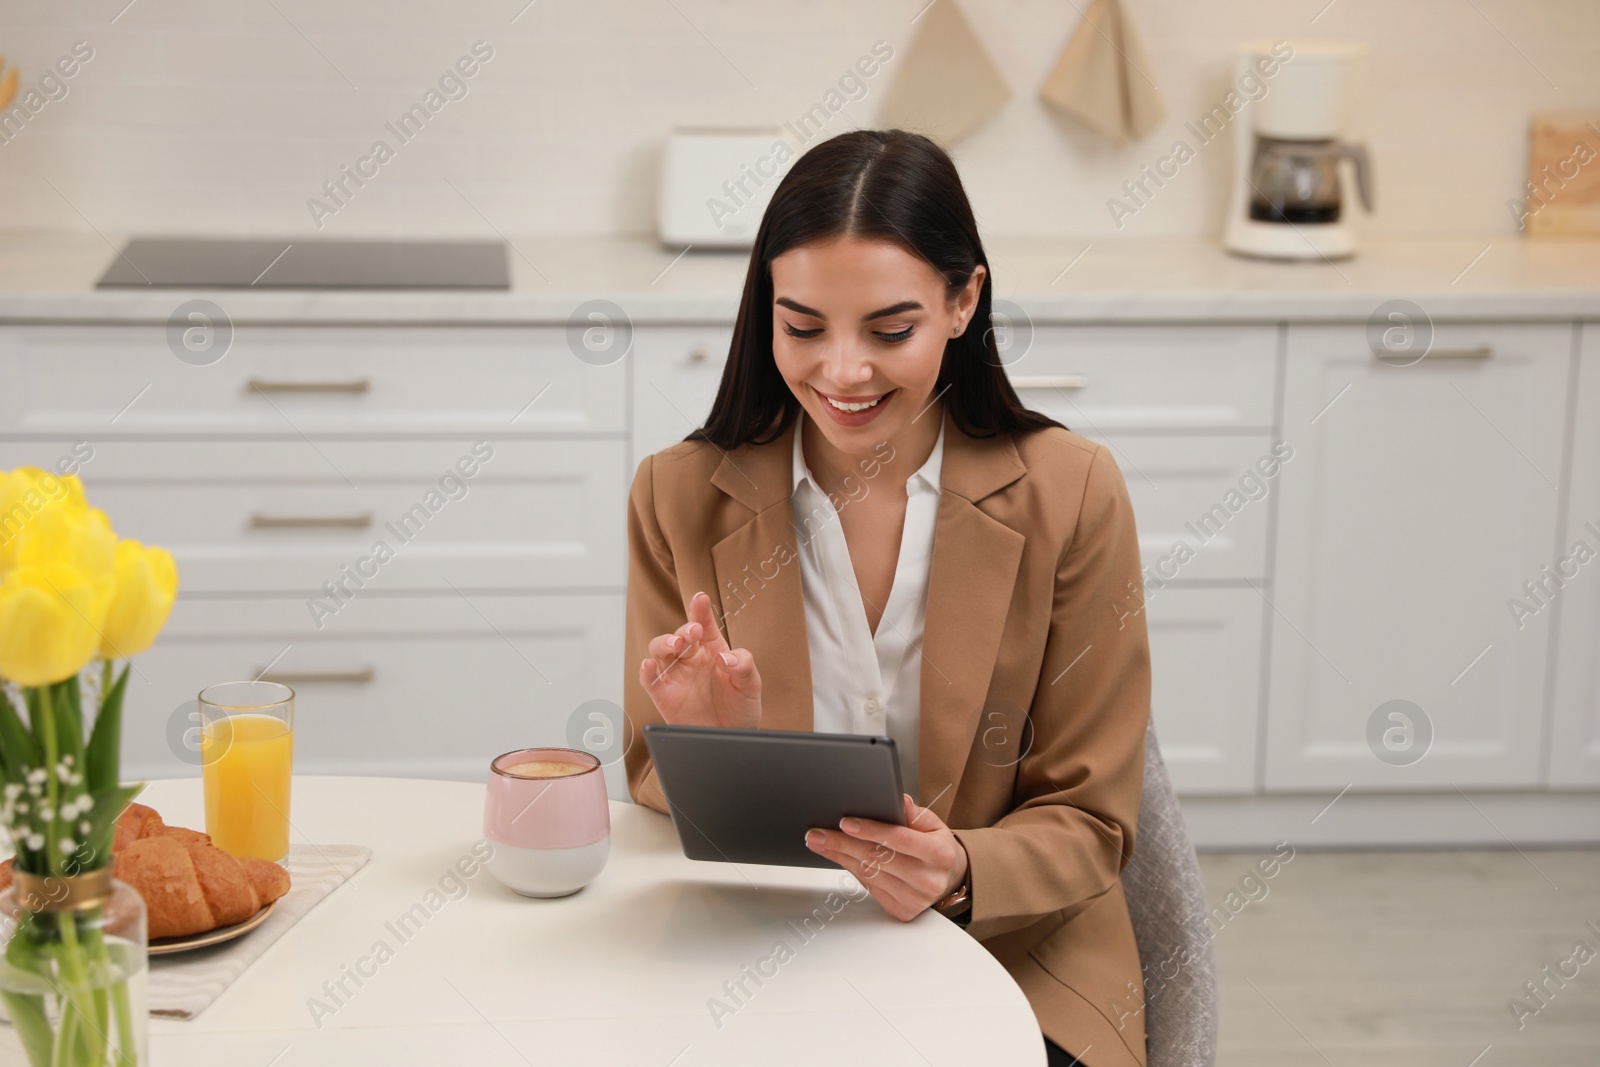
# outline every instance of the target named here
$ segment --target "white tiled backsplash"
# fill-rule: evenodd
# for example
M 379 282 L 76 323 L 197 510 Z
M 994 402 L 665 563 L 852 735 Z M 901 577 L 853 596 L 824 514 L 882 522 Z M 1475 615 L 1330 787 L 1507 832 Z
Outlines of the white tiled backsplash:
M 24 93 L 60 62 L 73 76 L 45 83 L 36 115 L 0 131 L 0 228 L 140 232 L 360 235 L 529 233 L 622 234 L 654 232 L 655 168 L 670 125 L 780 124 L 810 109 L 880 39 L 903 57 L 927 0 L 433 0 L 5 0 L 0 5 L 0 53 L 20 68 Z M 1233 43 L 1244 39 L 1328 37 L 1364 41 L 1372 48 L 1354 132 L 1373 152 L 1378 213 L 1359 225 L 1370 234 L 1513 233 L 1507 202 L 1522 188 L 1528 115 L 1543 110 L 1600 110 L 1600 5 L 1584 0 L 1418 0 L 1413 3 L 1127 0 L 1170 112 L 1164 125 L 1141 143 L 1117 149 L 1040 104 L 1036 91 L 1089 0 L 958 0 L 1013 89 L 1010 103 L 954 151 L 986 234 L 1089 235 L 1119 233 L 1106 202 L 1227 92 Z M 1120 230 L 1125 236 L 1218 233 L 1233 163 L 1225 140 L 1217 140 Z M 893 58 L 832 121 L 826 132 L 874 125 L 897 64 Z M 387 128 L 443 79 L 447 80 L 425 125 L 403 140 Z M 372 175 L 320 213 L 308 203 L 347 166 Z M 394 151 L 386 161 L 369 156 L 379 139 Z M 462 56 L 473 75 L 448 80 Z M 93 57 L 73 61 L 80 40 Z

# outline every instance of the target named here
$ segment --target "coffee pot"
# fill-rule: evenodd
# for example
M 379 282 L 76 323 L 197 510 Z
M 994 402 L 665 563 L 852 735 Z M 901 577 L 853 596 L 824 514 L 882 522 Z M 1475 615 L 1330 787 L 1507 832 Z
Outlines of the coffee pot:
M 1348 159 L 1352 164 L 1361 201 L 1366 211 L 1371 212 L 1370 173 L 1366 147 L 1330 139 L 1311 141 L 1282 139 L 1258 134 L 1250 174 L 1249 219 L 1261 222 L 1320 225 L 1340 222 L 1343 208 L 1338 162 Z
M 1236 182 L 1224 237 L 1225 248 L 1237 254 L 1268 259 L 1333 259 L 1351 256 L 1356 250 L 1356 235 L 1349 223 L 1341 164 L 1348 162 L 1363 209 L 1372 212 L 1371 168 L 1365 147 L 1342 139 L 1350 70 L 1361 54 L 1361 46 L 1330 42 L 1299 42 L 1290 44 L 1286 58 L 1284 42 L 1243 46 L 1235 64 L 1241 80 L 1253 71 L 1265 91 L 1247 106 L 1245 120 L 1235 131 Z M 1265 54 L 1279 59 L 1271 79 L 1259 76 Z

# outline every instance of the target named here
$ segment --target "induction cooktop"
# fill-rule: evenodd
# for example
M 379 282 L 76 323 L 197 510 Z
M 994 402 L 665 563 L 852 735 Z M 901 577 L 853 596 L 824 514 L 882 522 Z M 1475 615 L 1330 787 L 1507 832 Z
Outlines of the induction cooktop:
M 466 289 L 507 290 L 510 286 L 508 258 L 504 241 L 419 241 L 294 238 L 245 239 L 140 237 L 128 240 L 97 283 L 97 288 L 223 288 L 384 290 L 397 289 Z

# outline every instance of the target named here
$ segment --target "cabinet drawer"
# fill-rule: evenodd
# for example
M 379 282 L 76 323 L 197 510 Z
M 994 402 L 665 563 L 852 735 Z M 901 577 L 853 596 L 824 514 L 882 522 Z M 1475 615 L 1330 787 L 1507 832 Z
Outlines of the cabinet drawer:
M 1125 481 L 1134 510 L 1147 586 L 1196 579 L 1262 579 L 1266 573 L 1266 549 L 1270 497 L 1286 463 L 1280 457 L 1293 451 L 1281 442 L 1276 454 L 1270 437 L 1134 436 L 1119 434 L 1097 439 L 1111 447 Z
M 597 367 L 580 361 L 569 349 L 561 327 L 310 327 L 238 326 L 227 354 L 212 364 L 197 366 L 181 361 L 168 346 L 165 325 L 21 326 L 0 330 L 0 365 L 8 386 L 0 396 L 0 424 L 7 434 L 269 435 L 624 432 L 625 362 Z
M 1147 593 L 1146 610 L 1152 662 L 1152 713 L 1164 757 L 1176 789 L 1185 795 L 1254 793 L 1265 602 L 1258 592 L 1247 588 L 1168 588 Z
M 182 734 L 197 691 L 214 682 L 255 677 L 266 667 L 296 690 L 295 773 L 385 775 L 484 780 L 491 757 L 518 747 L 568 744 L 568 720 L 579 706 L 594 699 L 621 701 L 623 596 L 496 596 L 469 593 L 470 601 L 452 593 L 437 597 L 373 598 L 354 602 L 338 622 L 317 633 L 297 603 L 280 600 L 217 600 L 180 602 L 155 648 L 136 659 L 125 708 L 124 777 L 130 780 L 195 773 L 195 762 L 182 759 Z M 607 775 L 621 775 L 620 761 Z
M 1037 327 L 1031 342 L 1020 356 L 1003 355 L 1011 381 L 1026 405 L 1059 420 L 1079 433 L 1191 429 L 1267 431 L 1272 424 L 1277 328 L 1271 325 L 1079 326 L 1055 325 Z
M 732 330 L 724 326 L 710 324 L 679 327 L 647 327 L 637 330 L 634 337 L 636 384 L 632 468 L 645 456 L 674 445 L 703 423 L 715 399 L 730 347 Z
M 310 595 L 331 581 L 347 591 L 468 588 L 559 588 L 622 585 L 625 580 L 624 441 L 520 440 L 337 441 L 193 442 L 128 440 L 87 444 L 78 469 L 93 504 L 108 512 L 121 535 L 164 546 L 178 561 L 182 591 L 290 591 Z M 0 444 L 4 467 L 27 463 L 50 468 L 79 447 L 68 439 Z

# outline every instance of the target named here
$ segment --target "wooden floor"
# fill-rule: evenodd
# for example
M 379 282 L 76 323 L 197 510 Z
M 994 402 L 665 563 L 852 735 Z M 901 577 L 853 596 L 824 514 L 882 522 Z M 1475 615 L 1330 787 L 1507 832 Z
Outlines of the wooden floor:
M 1298 852 L 1269 880 L 1243 881 L 1269 853 L 1202 853 L 1201 863 L 1209 901 L 1216 909 L 1234 889 L 1236 914 L 1212 925 L 1220 975 L 1221 1032 L 1218 1067 L 1325 1065 L 1332 1067 L 1600 1067 L 1600 850 L 1507 850 L 1501 851 Z M 1544 1005 L 1527 994 L 1524 984 L 1541 978 L 1544 967 L 1579 974 L 1563 986 L 1547 979 Z M 1519 1023 L 1508 1003 L 1514 997 L 1539 1011 Z M 1584 965 L 1573 954 L 1580 941 L 1598 954 Z

